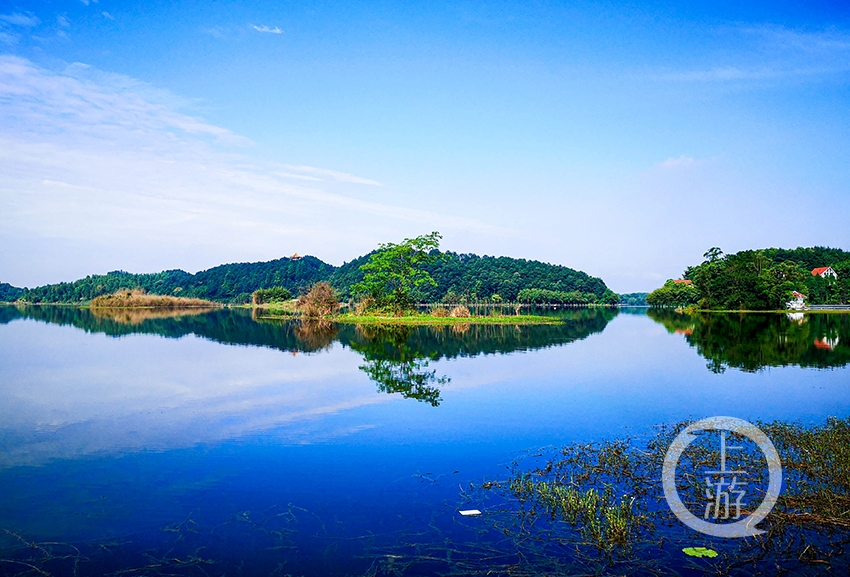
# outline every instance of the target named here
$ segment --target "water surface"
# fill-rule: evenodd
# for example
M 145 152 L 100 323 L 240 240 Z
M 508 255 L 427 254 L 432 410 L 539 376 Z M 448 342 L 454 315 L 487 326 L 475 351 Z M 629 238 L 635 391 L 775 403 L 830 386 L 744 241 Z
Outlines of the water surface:
M 469 486 L 502 477 L 514 458 L 541 447 L 644 434 L 655 424 L 727 414 L 750 421 L 782 419 L 813 423 L 850 415 L 850 315 L 770 315 L 689 317 L 670 312 L 626 314 L 604 308 L 557 311 L 564 321 L 559 325 L 384 328 L 258 320 L 240 309 L 179 316 L 100 313 L 69 307 L 5 307 L 0 310 L 0 529 L 1 573 L 24 574 L 22 542 L 57 542 L 36 566 L 53 574 L 95 574 L 132 570 L 139 574 L 246 574 L 341 575 L 486 573 L 488 561 L 482 546 L 509 559 L 513 552 L 484 517 L 460 518 L 457 509 L 488 507 Z

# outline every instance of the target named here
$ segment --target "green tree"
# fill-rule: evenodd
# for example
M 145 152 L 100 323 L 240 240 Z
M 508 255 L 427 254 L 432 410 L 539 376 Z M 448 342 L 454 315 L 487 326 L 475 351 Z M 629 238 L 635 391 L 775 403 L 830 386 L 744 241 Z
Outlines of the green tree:
M 443 255 L 438 252 L 441 234 L 435 231 L 427 235 L 405 240 L 400 244 L 391 243 L 381 244 L 378 250 L 371 255 L 368 262 L 359 268 L 365 272 L 363 280 L 352 286 L 352 292 L 357 295 L 373 299 L 375 308 L 389 309 L 398 314 L 410 309 L 412 304 L 412 296 L 415 290 L 423 286 L 436 286 L 436 282 L 422 266 L 442 259 Z

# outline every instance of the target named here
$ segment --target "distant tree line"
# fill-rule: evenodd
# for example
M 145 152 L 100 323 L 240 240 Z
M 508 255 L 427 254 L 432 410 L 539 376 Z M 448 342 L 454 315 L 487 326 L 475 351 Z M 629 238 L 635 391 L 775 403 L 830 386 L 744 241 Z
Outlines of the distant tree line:
M 638 293 L 631 293 L 619 294 L 619 304 L 623 306 L 647 306 L 647 297 L 649 293 L 640 292 Z
M 612 305 L 619 303 L 619 298 L 616 294 L 609 290 L 605 291 L 600 299 L 595 293 L 585 293 L 578 291 L 556 291 L 544 289 L 533 288 L 520 290 L 516 300 L 521 303 L 536 304 L 557 304 L 572 305 L 595 304 L 608 304 Z
M 647 296 L 648 304 L 658 307 L 697 305 L 703 309 L 726 310 L 783 310 L 795 291 L 805 294 L 807 304 L 847 304 L 850 300 L 850 252 L 839 249 L 820 247 L 811 248 L 747 250 L 732 254 L 725 254 L 716 246 L 705 253 L 703 264 L 686 268 L 683 278 L 692 284 L 670 281 Z M 832 266 L 838 278 L 813 276 L 812 269 Z
M 19 288 L 15 287 L 8 283 L 0 283 L 0 302 L 13 302 L 19 299 L 25 293 L 24 289 Z

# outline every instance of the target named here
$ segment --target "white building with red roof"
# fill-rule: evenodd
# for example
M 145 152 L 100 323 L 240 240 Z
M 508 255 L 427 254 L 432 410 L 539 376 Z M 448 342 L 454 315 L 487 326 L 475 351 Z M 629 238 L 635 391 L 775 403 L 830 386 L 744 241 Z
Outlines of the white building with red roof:
M 829 277 L 833 278 L 837 278 L 837 273 L 830 266 L 824 267 L 815 268 L 810 272 L 814 276 L 819 276 L 823 278 Z

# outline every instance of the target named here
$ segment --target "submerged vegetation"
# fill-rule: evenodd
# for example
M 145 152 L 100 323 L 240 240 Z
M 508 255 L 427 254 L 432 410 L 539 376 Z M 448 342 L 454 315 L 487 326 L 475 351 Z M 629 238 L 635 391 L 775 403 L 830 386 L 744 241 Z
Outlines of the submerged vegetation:
M 489 509 L 488 518 L 520 547 L 520 556 L 535 557 L 556 545 L 569 550 L 602 573 L 669 573 L 679 567 L 714 574 L 775 574 L 785 572 L 818 573 L 837 561 L 837 569 L 846 566 L 840 557 L 850 537 L 850 419 L 829 418 L 824 424 L 812 427 L 781 421 L 756 424 L 771 438 L 780 456 L 786 482 L 775 508 L 758 527 L 767 532 L 750 540 L 708 539 L 686 528 L 675 518 L 663 498 L 661 468 L 667 448 L 688 423 L 659 427 L 657 433 L 644 442 L 628 439 L 570 445 L 554 451 L 546 450 L 515 462 L 508 479 L 486 482 L 477 489 L 496 503 Z M 681 458 L 676 478 L 677 489 L 685 505 L 701 519 L 707 508 L 705 470 L 716 469 L 720 456 L 717 434 L 700 435 Z M 759 449 L 745 437 L 732 436 L 744 449 L 729 462 L 732 468 L 747 471 L 747 498 L 741 517 L 749 516 L 763 499 L 766 482 L 766 465 Z M 693 565 L 686 556 L 711 558 L 710 565 Z M 667 571 L 661 571 L 661 560 Z

